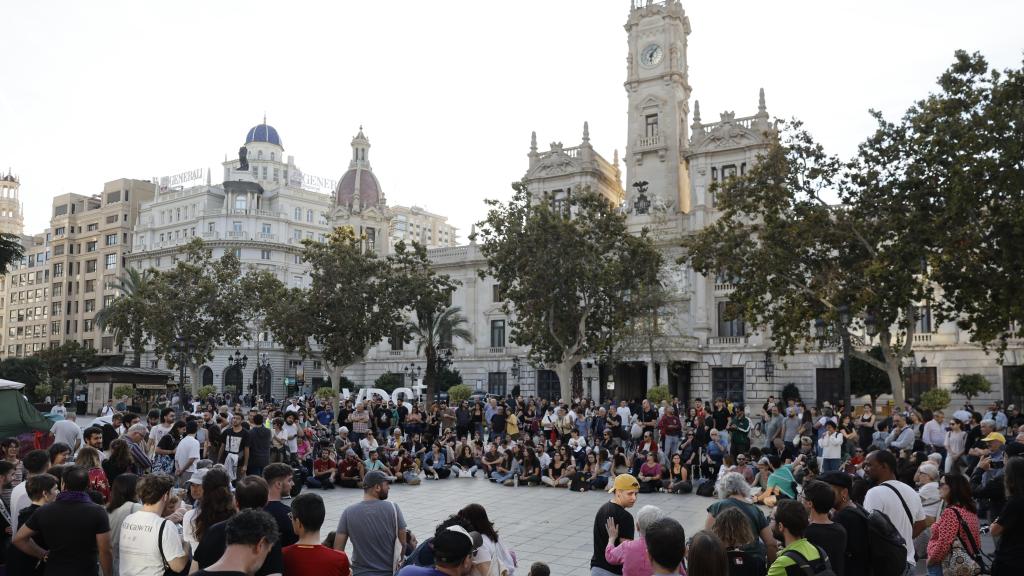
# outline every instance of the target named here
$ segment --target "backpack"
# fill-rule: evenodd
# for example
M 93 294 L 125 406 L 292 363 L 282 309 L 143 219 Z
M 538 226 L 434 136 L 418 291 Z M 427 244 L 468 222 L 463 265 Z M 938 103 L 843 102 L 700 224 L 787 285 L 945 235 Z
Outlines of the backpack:
M 706 480 L 697 486 L 696 490 L 696 494 L 700 496 L 713 497 L 715 492 L 715 481 L 713 478 Z
M 856 511 L 868 525 L 868 534 L 869 564 L 873 576 L 899 576 L 904 573 L 907 561 L 906 559 L 907 553 L 904 539 L 886 515 L 878 511 L 872 511 L 870 514 L 857 506 Z
M 801 569 L 805 576 L 837 576 L 833 570 L 826 554 L 822 548 L 815 546 L 819 554 L 819 559 L 809 561 L 799 552 L 795 550 L 787 550 L 782 554 L 794 561 L 797 567 Z

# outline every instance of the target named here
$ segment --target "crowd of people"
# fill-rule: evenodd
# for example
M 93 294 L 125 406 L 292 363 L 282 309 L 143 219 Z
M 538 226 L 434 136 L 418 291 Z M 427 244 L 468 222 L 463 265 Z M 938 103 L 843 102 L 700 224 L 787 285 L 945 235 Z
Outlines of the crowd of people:
M 483 506 L 472 503 L 447 519 L 422 544 L 408 531 L 400 507 L 386 499 L 392 483 L 487 481 L 510 487 L 560 488 L 574 492 L 606 490 L 614 495 L 595 518 L 592 576 L 677 573 L 701 576 L 799 573 L 904 575 L 924 559 L 930 574 L 943 574 L 943 566 L 986 564 L 981 548 L 983 530 L 998 540 L 990 573 L 1006 575 L 1024 554 L 1024 457 L 1024 420 L 1019 411 L 994 405 L 983 415 L 968 407 L 947 417 L 910 407 L 884 415 L 869 405 L 856 409 L 768 399 L 752 421 L 744 407 L 724 400 L 598 403 L 584 399 L 568 403 L 512 396 L 432 405 L 429 410 L 380 398 L 341 402 L 337 415 L 329 402 L 295 397 L 281 404 L 261 401 L 192 403 L 186 412 L 171 406 L 140 415 L 113 409 L 83 431 L 72 414 L 54 424 L 50 448 L 21 453 L 17 439 L 0 441 L 0 521 L 7 523 L 2 558 L 7 574 L 308 574 L 323 570 L 331 574 L 516 574 L 518 560 L 498 535 Z M 642 506 L 634 520 L 628 510 L 642 493 L 715 495 L 703 529 L 686 542 L 682 526 L 653 505 Z M 343 510 L 336 530 L 321 535 L 326 509 L 320 493 L 337 487 L 363 491 L 362 501 Z M 538 563 L 528 571 L 540 575 L 547 567 Z

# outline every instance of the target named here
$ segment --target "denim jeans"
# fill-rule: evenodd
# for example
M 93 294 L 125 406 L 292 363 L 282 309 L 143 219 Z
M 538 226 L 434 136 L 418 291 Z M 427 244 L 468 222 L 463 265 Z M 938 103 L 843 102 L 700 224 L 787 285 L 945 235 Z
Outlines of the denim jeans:
M 823 460 L 823 464 L 821 470 L 823 472 L 838 471 L 840 467 L 841 460 L 839 459 L 827 458 Z
M 593 566 L 595 567 L 591 567 L 590 576 L 619 576 L 614 573 L 599 567 Z
M 936 565 L 928 566 L 927 571 L 928 576 L 943 576 L 943 571 L 941 563 Z
M 681 439 L 679 436 L 671 435 L 665 436 L 664 449 L 664 453 L 666 457 L 670 458 L 672 454 L 679 450 L 677 449 L 681 443 Z
M 491 472 L 491 478 L 497 482 L 502 484 L 506 480 L 510 479 L 514 476 L 512 472 L 502 473 L 497 471 Z

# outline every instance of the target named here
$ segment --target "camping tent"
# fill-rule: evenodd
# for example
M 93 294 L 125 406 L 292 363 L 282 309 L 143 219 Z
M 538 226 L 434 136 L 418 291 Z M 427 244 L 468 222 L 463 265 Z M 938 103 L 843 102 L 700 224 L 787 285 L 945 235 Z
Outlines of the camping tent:
M 21 383 L 0 379 L 0 438 L 13 437 L 23 433 L 37 431 L 48 432 L 52 426 L 51 422 L 26 400 L 21 391 L 25 385 Z

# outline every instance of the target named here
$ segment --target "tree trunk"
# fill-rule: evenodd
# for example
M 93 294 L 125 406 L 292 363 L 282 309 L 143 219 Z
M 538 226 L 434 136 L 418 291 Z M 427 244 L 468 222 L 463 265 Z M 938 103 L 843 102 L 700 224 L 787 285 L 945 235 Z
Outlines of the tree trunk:
M 900 409 L 904 402 L 905 396 L 904 384 L 900 370 L 900 359 L 887 359 L 886 369 L 890 382 L 894 403 L 894 409 Z
M 191 382 L 190 387 L 191 396 L 196 397 L 200 383 L 199 378 L 199 366 L 194 364 L 190 364 L 188 368 Z
M 427 397 L 425 405 L 429 411 L 430 407 L 434 404 L 437 390 L 437 378 L 436 363 L 437 353 L 433 346 L 428 345 L 425 350 L 426 360 L 426 368 L 424 374 L 424 382 L 426 389 L 426 393 Z
M 341 395 L 340 381 L 342 373 L 344 367 L 338 367 L 330 363 L 325 360 L 325 364 L 331 381 L 332 390 L 336 393 L 334 397 L 332 405 L 334 414 L 337 415 L 339 411 Z
M 561 400 L 571 404 L 572 384 L 571 380 L 573 368 L 578 361 L 574 358 L 567 361 L 563 361 L 555 366 L 555 371 L 559 379 L 560 391 Z
M 141 356 L 142 352 L 141 347 L 137 347 L 133 349 L 133 362 L 132 366 L 137 368 L 141 367 Z

